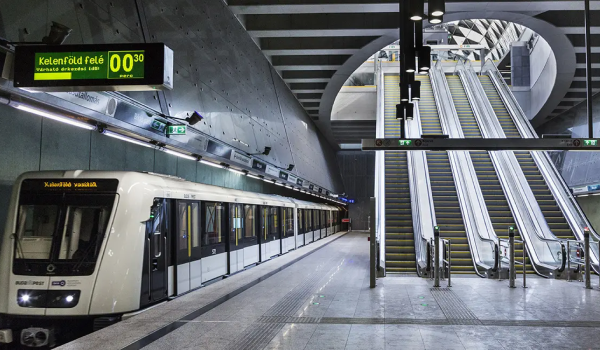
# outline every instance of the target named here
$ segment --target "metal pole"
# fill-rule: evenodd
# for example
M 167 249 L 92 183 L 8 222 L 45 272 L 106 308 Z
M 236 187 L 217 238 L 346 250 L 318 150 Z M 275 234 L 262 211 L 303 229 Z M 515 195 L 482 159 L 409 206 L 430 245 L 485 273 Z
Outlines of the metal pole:
M 514 230 L 511 228 L 509 228 L 509 283 L 509 288 L 515 288 L 516 271 L 515 270 L 515 245 Z
M 525 243 L 522 239 L 523 253 L 523 288 L 527 288 L 526 283 L 526 248 Z
M 434 278 L 435 276 L 434 283 L 434 287 L 440 287 L 440 275 L 439 277 L 440 271 L 439 261 L 440 255 L 440 251 L 439 247 L 440 243 L 440 235 L 439 228 L 436 226 L 434 229 L 434 260 L 435 258 L 434 265 Z
M 451 242 L 452 241 L 448 240 L 448 257 L 447 255 L 448 263 L 448 287 L 451 287 Z
M 585 230 L 584 233 L 584 238 L 585 260 L 585 288 L 587 289 L 591 289 L 590 270 L 590 246 L 589 235 L 589 231 Z
M 376 284 L 376 261 L 377 251 L 375 225 L 371 225 L 370 230 L 370 288 L 375 288 Z M 375 212 L 375 197 L 370 197 L 370 208 L 371 214 L 374 218 Z
M 588 137 L 593 139 L 594 135 L 593 130 L 592 100 L 592 81 L 591 58 L 591 45 L 590 24 L 591 26 L 590 17 L 590 7 L 589 0 L 584 0 L 585 14 L 585 45 L 586 67 L 586 89 L 587 107 L 588 129 Z
M 570 252 L 570 241 L 567 240 L 567 252 L 566 256 L 567 260 L 567 269 L 568 273 L 567 280 L 569 282 L 573 281 L 571 279 L 571 271 Z

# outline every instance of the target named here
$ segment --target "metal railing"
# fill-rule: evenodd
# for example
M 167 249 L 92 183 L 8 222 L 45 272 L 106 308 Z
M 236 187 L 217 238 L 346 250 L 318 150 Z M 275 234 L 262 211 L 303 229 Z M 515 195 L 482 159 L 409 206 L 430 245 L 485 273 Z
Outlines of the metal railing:
M 584 233 L 584 241 L 576 240 L 566 240 L 567 252 L 566 251 L 567 259 L 567 267 L 569 275 L 568 276 L 567 281 L 571 282 L 571 265 L 572 263 L 578 266 L 577 270 L 578 270 L 580 278 L 577 279 L 580 281 L 585 281 L 585 289 L 591 289 L 591 269 L 595 267 L 591 262 L 590 249 L 591 251 L 590 232 L 586 230 Z M 573 248 L 575 248 L 575 257 L 572 256 Z M 598 242 L 598 247 L 600 250 L 600 242 Z M 599 288 L 600 286 L 600 273 L 599 275 Z
M 432 238 L 428 244 L 430 252 L 430 261 L 429 265 L 433 267 L 433 271 L 430 275 L 430 279 L 434 279 L 434 287 L 440 287 L 440 280 L 447 279 L 447 287 L 451 287 L 451 255 L 452 251 L 451 246 L 451 241 L 447 239 L 441 239 L 439 229 L 437 226 L 434 230 L 435 234 L 433 240 Z M 440 251 L 440 246 L 444 247 L 441 253 Z
M 526 273 L 527 275 L 526 266 L 527 250 L 524 241 L 520 240 L 516 240 L 514 237 L 514 230 L 509 228 L 509 239 L 499 239 L 500 259 L 499 258 L 500 267 L 501 269 L 501 263 L 503 260 L 508 262 L 509 266 L 508 268 L 509 278 L 509 288 L 515 288 L 516 274 L 517 271 L 515 265 L 522 265 L 522 281 L 523 279 L 522 287 L 527 289 L 526 282 Z M 522 246 L 522 260 L 520 261 L 516 260 L 515 244 L 520 243 Z M 503 247 L 504 249 L 504 254 L 501 254 Z

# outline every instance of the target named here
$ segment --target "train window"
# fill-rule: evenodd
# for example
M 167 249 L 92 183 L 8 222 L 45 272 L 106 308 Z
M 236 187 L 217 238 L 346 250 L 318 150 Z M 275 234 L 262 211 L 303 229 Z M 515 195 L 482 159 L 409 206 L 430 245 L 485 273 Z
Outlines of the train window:
M 270 234 L 273 235 L 277 235 L 280 233 L 279 212 L 279 208 L 277 207 L 271 207 L 270 210 L 269 220 L 270 228 Z
M 154 256 L 155 258 L 159 258 L 162 254 L 162 250 L 161 243 L 162 239 L 161 238 L 161 232 L 157 231 L 153 233 L 154 244 Z
M 303 211 L 302 209 L 298 209 L 297 211 L 298 219 L 297 217 L 298 229 L 298 234 L 303 234 L 304 232 L 304 224 L 303 215 Z
M 105 230 L 110 212 L 107 208 L 99 207 L 89 207 L 69 206 L 66 211 L 67 223 L 61 239 L 61 245 L 59 253 L 59 259 L 79 259 L 87 255 L 91 249 L 97 250 L 100 247 L 96 247 L 98 236 L 102 236 Z
M 256 236 L 255 214 L 256 212 L 256 205 L 245 205 L 245 219 L 244 217 L 245 225 L 245 235 L 243 235 L 247 238 L 255 238 Z
M 200 234 L 199 229 L 200 225 L 199 216 L 200 216 L 199 211 L 199 204 L 196 202 L 190 204 L 189 209 L 191 212 L 191 221 L 189 231 L 190 229 L 191 240 L 191 244 L 192 248 L 196 248 L 200 246 Z
M 222 223 L 223 211 L 224 209 L 221 203 L 205 202 L 205 229 L 202 233 L 202 244 L 204 246 L 222 243 L 223 236 L 222 231 Z
M 284 230 L 284 237 L 290 237 L 294 235 L 294 229 L 293 225 L 294 221 L 293 214 L 293 208 L 284 208 Z
M 242 206 L 238 204 L 231 204 L 230 209 L 230 240 L 231 244 L 235 244 L 237 246 L 242 238 L 243 226 L 243 215 Z
M 268 220 L 269 212 L 269 208 L 267 207 L 261 207 L 260 228 L 261 232 L 260 233 L 261 237 L 265 240 L 267 240 L 267 237 L 269 229 Z
M 16 257 L 24 259 L 49 259 L 51 250 L 52 238 L 56 227 L 59 210 L 58 205 L 21 205 L 19 215 L 19 229 L 17 236 L 19 240 L 17 246 Z M 39 241 L 36 247 L 20 244 L 29 241 Z
M 326 228 L 326 214 L 324 210 L 321 210 L 320 215 L 321 213 L 321 229 Z
M 178 245 L 178 250 L 188 250 L 188 224 L 191 220 L 191 214 L 188 210 L 188 203 L 184 202 L 178 202 L 178 214 L 177 218 L 178 222 L 178 239 L 177 237 Z
M 306 231 L 307 233 L 313 231 L 312 218 L 312 210 L 308 209 L 306 209 L 305 212 Z

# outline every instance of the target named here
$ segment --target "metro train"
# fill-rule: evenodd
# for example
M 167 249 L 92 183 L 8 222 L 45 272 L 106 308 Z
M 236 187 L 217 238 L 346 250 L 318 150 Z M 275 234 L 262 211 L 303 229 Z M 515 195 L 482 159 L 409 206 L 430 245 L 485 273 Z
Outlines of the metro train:
M 5 229 L 0 248 L 0 343 L 33 347 L 44 347 L 65 342 L 117 321 L 123 317 L 200 287 L 204 284 L 234 273 L 340 231 L 343 209 L 279 196 L 248 192 L 189 182 L 180 178 L 150 173 L 129 172 L 83 171 L 35 171 L 21 175 L 15 183 Z

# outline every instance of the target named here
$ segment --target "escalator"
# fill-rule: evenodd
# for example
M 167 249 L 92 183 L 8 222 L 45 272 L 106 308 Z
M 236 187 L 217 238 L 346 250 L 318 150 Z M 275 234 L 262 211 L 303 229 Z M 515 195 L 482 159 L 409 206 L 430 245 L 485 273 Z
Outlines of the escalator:
M 406 151 L 385 151 L 385 214 L 386 236 L 385 240 L 386 248 L 386 273 L 416 273 L 416 263 L 410 193 Z M 400 123 L 396 118 L 396 104 L 400 103 L 399 80 L 399 75 L 384 75 L 385 97 L 385 137 L 400 137 Z
M 426 154 L 437 224 L 440 228 L 440 234 L 442 238 L 451 240 L 452 246 L 451 260 L 453 273 L 463 274 L 468 273 L 475 273 L 471 254 L 453 177 L 447 152 L 443 151 L 431 151 Z M 416 76 L 417 80 L 421 81 L 421 98 L 419 106 L 423 135 L 443 134 L 429 76 Z
M 514 153 L 523 171 L 546 220 L 553 234 L 560 239 L 575 239 L 572 231 L 546 183 L 535 162 L 528 151 L 515 151 Z M 520 138 L 521 136 L 502 100 L 490 79 L 488 75 L 480 75 L 479 78 L 486 94 L 502 127 L 504 132 L 508 138 Z
M 508 239 L 508 226 L 515 227 L 515 240 L 522 240 L 516 227 L 515 222 L 501 185 L 488 152 L 484 151 L 471 151 L 470 153 L 474 168 L 477 175 L 482 193 L 496 234 L 500 238 L 504 238 Z M 482 138 L 482 135 L 459 77 L 455 75 L 446 76 L 451 95 L 462 127 L 465 138 Z M 515 245 L 515 250 L 516 256 L 520 258 L 522 254 L 523 245 L 520 243 Z M 527 256 L 527 273 L 535 273 L 529 261 Z M 523 273 L 520 268 L 517 273 Z

